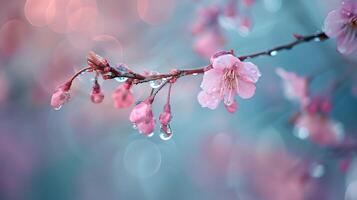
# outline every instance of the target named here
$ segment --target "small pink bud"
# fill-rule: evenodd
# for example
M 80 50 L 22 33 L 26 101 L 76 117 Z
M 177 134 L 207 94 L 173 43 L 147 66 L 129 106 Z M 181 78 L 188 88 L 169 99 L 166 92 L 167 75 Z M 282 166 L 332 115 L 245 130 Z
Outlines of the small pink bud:
M 91 50 L 88 54 L 87 58 L 87 62 L 89 66 L 93 67 L 100 70 L 104 70 L 107 67 L 109 67 L 109 64 L 107 60 L 98 55 L 92 51 Z
M 101 91 L 100 85 L 99 85 L 97 81 L 96 81 L 93 87 L 91 95 L 91 101 L 96 104 L 102 103 L 104 99 L 104 95 Z
M 70 87 L 70 83 L 66 83 L 66 84 L 60 86 L 56 89 L 51 98 L 51 106 L 54 107 L 55 110 L 59 110 L 63 105 L 64 104 L 70 100 L 70 95 L 69 91 Z
M 228 112 L 233 113 L 235 113 L 237 109 L 237 104 L 235 100 L 232 104 L 228 105 L 225 104 L 225 106 Z
M 125 108 L 129 107 L 134 103 L 134 99 L 131 89 L 132 84 L 129 82 L 125 82 L 125 83 L 121 85 L 113 92 L 112 96 L 114 103 L 114 107 L 119 109 L 121 108 Z
M 339 162 L 339 167 L 340 171 L 346 173 L 350 167 L 352 163 L 352 159 L 351 158 L 347 158 L 342 160 Z
M 304 38 L 302 35 L 298 34 L 293 34 L 294 38 L 298 40 L 300 40 Z
M 166 104 L 164 107 L 164 111 L 160 114 L 159 119 L 160 123 L 163 125 L 167 126 L 170 122 L 172 117 L 171 113 L 171 109 L 169 104 Z
M 92 93 L 91 96 L 91 101 L 96 104 L 102 103 L 104 98 L 104 94 L 100 92 L 101 93 Z

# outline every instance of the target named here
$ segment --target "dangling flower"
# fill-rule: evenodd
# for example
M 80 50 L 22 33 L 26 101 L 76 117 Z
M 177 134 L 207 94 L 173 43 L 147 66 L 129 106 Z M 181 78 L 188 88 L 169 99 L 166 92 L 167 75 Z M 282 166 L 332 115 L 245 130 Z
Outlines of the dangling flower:
M 64 104 L 70 100 L 70 92 L 69 94 L 70 86 L 71 85 L 69 82 L 57 87 L 57 88 L 53 94 L 51 98 L 51 106 L 55 108 L 53 109 L 59 110 L 63 105 Z
M 155 124 L 155 120 L 153 116 L 152 107 L 153 97 L 150 96 L 149 98 L 135 106 L 131 113 L 129 118 L 132 123 L 138 128 L 139 132 L 145 135 L 150 136 L 151 136 L 154 130 Z
M 130 106 L 134 103 L 134 99 L 133 94 L 131 90 L 132 84 L 130 81 L 128 81 L 121 85 L 113 92 L 112 97 L 114 101 L 114 107 L 119 109 L 122 108 L 126 108 Z
M 94 83 L 94 85 L 92 89 L 92 94 L 90 96 L 91 101 L 94 103 L 99 104 L 97 103 L 102 103 L 104 98 L 104 93 L 103 95 L 101 88 L 100 90 L 100 86 L 97 80 L 95 80 Z
M 337 48 L 340 53 L 345 54 L 350 54 L 357 49 L 357 0 L 347 0 L 343 1 L 341 7 L 338 9 L 331 11 L 326 18 L 324 27 L 326 35 L 332 38 L 337 38 Z
M 216 109 L 222 99 L 226 106 L 228 111 L 234 112 L 236 108 L 235 101 L 235 95 L 239 95 L 241 98 L 246 99 L 250 98 L 254 95 L 256 88 L 255 84 L 258 80 L 261 75 L 257 67 L 253 63 L 249 62 L 242 62 L 230 52 L 219 52 L 211 58 L 212 69 L 205 72 L 203 76 L 203 80 L 201 84 L 202 91 L 198 95 L 198 100 L 202 107 L 207 107 L 211 109 Z
M 285 71 L 285 70 L 281 68 L 276 68 L 276 73 L 281 77 L 283 81 L 284 93 L 287 99 L 299 101 L 303 107 L 304 106 L 309 102 L 308 91 L 308 79 L 305 77 L 301 77 L 294 73 Z

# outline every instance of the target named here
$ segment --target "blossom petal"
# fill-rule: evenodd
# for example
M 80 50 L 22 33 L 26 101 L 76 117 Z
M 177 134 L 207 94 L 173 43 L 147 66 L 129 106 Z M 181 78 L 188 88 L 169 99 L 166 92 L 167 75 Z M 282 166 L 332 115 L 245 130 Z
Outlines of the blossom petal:
M 206 107 L 213 110 L 214 109 L 216 109 L 222 98 L 220 98 L 219 93 L 213 93 L 209 94 L 204 91 L 201 91 L 198 95 L 197 97 L 198 101 L 202 107 Z
M 201 85 L 201 88 L 208 93 L 212 93 L 218 91 L 221 86 L 221 82 L 223 75 L 223 71 L 215 69 L 212 69 L 204 73 L 203 78 Z
M 261 75 L 261 74 L 257 66 L 254 64 L 250 62 L 243 62 L 241 66 L 240 64 L 239 70 L 239 74 L 241 78 L 247 81 L 251 82 L 256 83 Z
M 326 34 L 330 37 L 337 37 L 342 32 L 344 24 L 346 23 L 346 20 L 342 18 L 340 12 L 337 10 L 332 10 L 327 16 L 324 23 L 324 30 Z
M 252 97 L 255 93 L 256 87 L 254 83 L 250 82 L 248 82 L 242 79 L 238 79 L 238 83 L 237 92 L 240 97 L 244 99 L 248 99 Z
M 357 31 L 355 30 L 350 29 L 347 33 L 344 34 L 339 36 L 337 39 L 337 49 L 340 53 L 348 55 L 349 54 L 353 53 L 357 48 Z
M 213 68 L 222 70 L 226 68 L 230 68 L 235 64 L 239 64 L 242 62 L 239 59 L 231 54 L 226 54 L 219 56 L 215 58 L 212 58 L 211 61 Z

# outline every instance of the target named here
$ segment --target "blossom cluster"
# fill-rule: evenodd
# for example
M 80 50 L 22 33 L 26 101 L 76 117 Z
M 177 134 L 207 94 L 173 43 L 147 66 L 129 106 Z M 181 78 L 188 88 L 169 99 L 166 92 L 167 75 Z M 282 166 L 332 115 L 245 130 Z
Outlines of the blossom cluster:
M 298 75 L 292 72 L 288 72 L 280 68 L 279 67 L 276 71 L 278 75 L 282 78 L 284 91 L 286 98 L 298 102 L 300 105 L 300 110 L 294 117 L 292 120 L 295 126 L 295 134 L 298 138 L 303 139 L 309 138 L 314 143 L 324 146 L 332 146 L 337 145 L 343 142 L 344 136 L 342 124 L 331 119 L 330 114 L 332 107 L 332 103 L 328 97 L 320 96 L 311 96 L 309 93 L 309 79 Z
M 214 4 L 198 9 L 197 14 L 192 26 L 192 33 L 195 37 L 193 48 L 199 55 L 203 57 L 208 58 L 216 52 L 222 49 L 225 43 L 225 39 L 222 33 L 222 28 L 236 30 L 240 35 L 244 36 L 248 35 L 252 27 L 252 23 L 250 11 L 255 2 L 254 0 L 227 0 L 227 2 L 222 6 Z

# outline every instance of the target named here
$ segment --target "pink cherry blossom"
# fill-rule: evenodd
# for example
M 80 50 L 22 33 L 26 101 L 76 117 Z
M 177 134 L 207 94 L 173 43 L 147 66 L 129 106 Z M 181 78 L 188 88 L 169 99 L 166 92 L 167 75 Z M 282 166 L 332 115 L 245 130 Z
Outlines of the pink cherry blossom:
M 236 108 L 235 101 L 235 96 L 238 95 L 242 98 L 245 99 L 251 98 L 254 95 L 256 88 L 255 84 L 258 80 L 261 75 L 257 67 L 253 63 L 249 62 L 242 62 L 230 52 L 219 52 L 211 58 L 212 69 L 205 72 L 203 76 L 203 80 L 201 84 L 202 91 L 198 95 L 198 100 L 202 107 L 207 107 L 211 109 L 215 109 L 222 100 L 226 106 L 228 111 L 234 112 Z
M 144 101 L 135 106 L 131 113 L 129 118 L 132 123 L 138 128 L 139 132 L 145 135 L 149 136 L 153 133 L 155 125 L 155 121 L 153 116 L 152 107 L 153 98 L 149 97 Z
M 291 100 L 296 100 L 300 102 L 303 106 L 307 104 L 309 102 L 308 91 L 308 79 L 305 77 L 301 77 L 296 74 L 292 72 L 285 71 L 285 70 L 281 68 L 276 68 L 276 73 L 281 77 L 283 81 L 284 93 L 286 97 L 287 98 Z
M 114 91 L 112 95 L 112 99 L 114 100 L 114 107 L 119 109 L 122 108 L 126 108 L 130 106 L 134 103 L 134 99 L 133 94 L 131 90 L 132 84 L 128 82 L 125 82 L 125 83 L 121 85 Z
M 357 0 L 347 0 L 343 1 L 341 7 L 337 9 L 330 12 L 326 18 L 324 27 L 326 35 L 332 38 L 337 38 L 337 48 L 340 53 L 345 54 L 350 54 L 357 49 Z
M 297 118 L 295 126 L 299 136 L 301 132 L 307 133 L 307 137 L 313 142 L 320 145 L 325 146 L 329 146 L 338 144 L 342 142 L 344 135 L 343 128 L 341 124 L 335 121 L 331 120 L 328 116 L 319 114 L 320 113 L 311 114 L 307 113 L 303 113 Z
M 214 31 L 209 30 L 211 31 L 207 31 L 199 35 L 196 39 L 193 45 L 193 48 L 196 53 L 205 58 L 209 58 L 211 55 L 220 50 L 223 46 L 225 42 L 224 38 L 219 31 L 213 30 Z
M 51 106 L 55 108 L 56 110 L 61 108 L 63 105 L 64 104 L 70 100 L 70 94 L 69 92 L 70 86 L 69 82 L 58 87 L 53 94 L 51 100 Z

